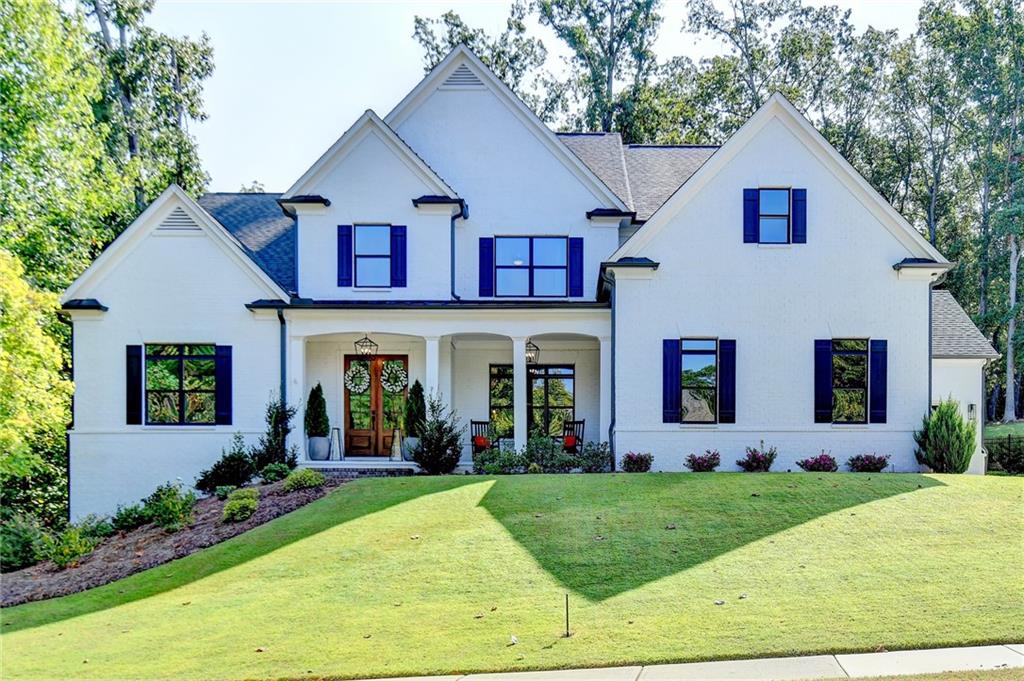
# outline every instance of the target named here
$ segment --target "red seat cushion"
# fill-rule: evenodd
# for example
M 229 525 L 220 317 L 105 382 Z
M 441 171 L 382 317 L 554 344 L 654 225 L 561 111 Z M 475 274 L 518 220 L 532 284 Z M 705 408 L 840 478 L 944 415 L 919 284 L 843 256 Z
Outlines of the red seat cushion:
M 489 449 L 491 445 L 490 439 L 485 436 L 479 435 L 473 437 L 472 441 L 475 448 L 484 449 Z
M 574 435 L 566 435 L 563 440 L 564 447 L 570 449 L 574 449 L 577 445 L 577 437 Z

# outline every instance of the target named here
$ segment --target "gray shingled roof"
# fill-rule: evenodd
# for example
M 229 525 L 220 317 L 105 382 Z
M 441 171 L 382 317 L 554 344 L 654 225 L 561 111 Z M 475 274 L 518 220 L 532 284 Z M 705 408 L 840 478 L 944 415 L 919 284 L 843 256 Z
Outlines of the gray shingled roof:
M 619 133 L 558 133 L 558 138 L 591 169 L 629 208 L 637 213 L 637 220 L 646 220 L 717 150 L 718 146 L 690 145 L 623 145 Z
M 294 294 L 296 290 L 295 255 L 295 220 L 284 214 L 277 200 L 281 195 L 276 193 L 208 193 L 199 198 L 199 204 L 233 235 L 243 246 L 249 255 L 264 272 L 287 292 Z
M 932 290 L 932 357 L 995 358 L 1000 356 L 975 325 L 949 291 L 945 290 Z

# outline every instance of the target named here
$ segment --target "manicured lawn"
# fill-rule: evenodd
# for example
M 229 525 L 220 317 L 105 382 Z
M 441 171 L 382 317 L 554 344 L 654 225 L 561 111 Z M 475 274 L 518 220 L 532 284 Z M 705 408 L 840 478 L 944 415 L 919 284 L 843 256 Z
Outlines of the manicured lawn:
M 1003 437 L 1010 435 L 1017 437 L 1024 437 L 1024 421 L 1016 421 L 1014 422 L 1005 424 L 999 423 L 991 423 L 986 425 L 984 429 L 984 439 Z
M 1024 641 L 1024 479 L 963 476 L 720 473 L 375 479 L 352 483 L 311 505 L 206 551 L 89 592 L 3 611 L 3 679 L 21 679 L 217 679 L 368 676 L 605 665 L 990 643 Z M 563 639 L 565 593 L 570 595 L 572 637 Z

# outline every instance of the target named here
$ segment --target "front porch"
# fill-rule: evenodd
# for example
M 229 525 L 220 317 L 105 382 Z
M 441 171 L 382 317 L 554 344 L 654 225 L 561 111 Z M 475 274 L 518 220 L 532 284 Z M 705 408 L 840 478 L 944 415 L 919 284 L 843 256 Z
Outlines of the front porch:
M 531 432 L 559 436 L 565 420 L 585 422 L 584 441 L 609 440 L 611 363 L 608 310 L 518 310 L 496 314 L 490 311 L 432 311 L 382 310 L 369 315 L 343 311 L 292 311 L 288 313 L 287 401 L 298 408 L 291 443 L 299 448 L 301 465 L 343 471 L 373 471 L 396 473 L 417 469 L 412 462 L 391 460 L 393 429 L 401 428 L 408 389 L 418 379 L 427 395 L 437 395 L 454 408 L 465 430 L 460 468 L 472 465 L 470 421 L 487 422 L 502 446 L 524 447 Z M 331 427 L 331 453 L 329 461 L 310 460 L 302 427 L 309 390 L 319 383 L 322 387 Z M 361 355 L 355 344 L 365 337 L 377 345 L 371 354 Z

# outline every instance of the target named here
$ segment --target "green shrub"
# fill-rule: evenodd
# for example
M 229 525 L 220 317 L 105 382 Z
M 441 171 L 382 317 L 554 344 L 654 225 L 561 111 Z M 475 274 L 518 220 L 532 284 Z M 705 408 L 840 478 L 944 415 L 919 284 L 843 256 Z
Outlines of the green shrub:
M 90 514 L 76 523 L 79 530 L 85 537 L 99 541 L 114 534 L 115 529 L 111 522 L 107 517 Z
M 300 469 L 291 472 L 285 481 L 283 486 L 285 491 L 289 492 L 301 489 L 315 488 L 323 485 L 326 481 L 325 476 L 320 472 L 313 469 Z
M 628 452 L 623 456 L 622 463 L 622 467 L 623 471 L 631 473 L 638 472 L 646 472 L 650 471 L 653 461 L 653 455 L 650 453 L 644 453 Z
M 410 388 L 405 405 L 404 421 L 405 429 L 405 434 L 410 437 L 421 437 L 424 423 L 426 419 L 426 407 L 423 387 L 419 380 L 415 380 Z
M 768 472 L 777 457 L 777 448 L 773 446 L 766 448 L 763 439 L 760 443 L 760 448 L 747 447 L 745 457 L 736 461 L 736 465 L 746 472 Z
M 243 521 L 253 516 L 258 509 L 259 502 L 258 497 L 250 496 L 235 496 L 240 492 L 248 490 L 237 490 L 228 500 L 223 507 L 222 518 L 223 522 L 238 522 Z
M 143 502 L 146 513 L 152 522 L 171 532 L 178 531 L 192 522 L 193 516 L 193 510 L 196 503 L 196 496 L 192 491 L 184 492 L 182 482 L 166 483 L 160 486 L 148 497 Z
M 288 405 L 280 399 L 275 399 L 267 404 L 265 415 L 266 432 L 260 436 L 258 442 L 249 452 L 250 458 L 254 467 L 254 471 L 261 471 L 268 465 L 274 463 L 282 463 L 293 469 L 297 464 L 298 450 L 295 446 L 288 448 L 286 439 L 292 430 L 291 422 L 296 413 L 296 408 Z
M 528 465 L 527 470 L 527 474 L 540 474 L 544 472 L 542 468 L 537 462 L 533 462 Z
M 249 488 L 237 489 L 233 491 L 228 495 L 227 500 L 230 501 L 241 499 L 259 499 L 260 494 L 258 489 L 250 486 Z
M 565 452 L 561 444 L 544 435 L 536 435 L 529 438 L 522 453 L 523 460 L 528 470 L 535 463 L 542 473 L 566 473 L 576 467 L 576 460 L 575 455 Z
M 938 473 L 965 473 L 975 450 L 975 423 L 962 417 L 958 403 L 950 398 L 942 401 L 930 414 L 923 417 L 921 429 L 913 434 L 917 445 L 915 455 L 919 463 L 926 465 Z
M 445 406 L 439 398 L 432 395 L 428 400 L 427 408 L 428 416 L 423 425 L 419 445 L 413 452 L 413 460 L 428 474 L 434 475 L 451 473 L 457 466 L 461 457 L 463 429 L 454 410 Z
M 326 405 L 321 384 L 318 382 L 311 390 L 307 402 L 304 420 L 305 432 L 308 437 L 328 437 L 330 430 L 330 425 L 327 413 Z
M 521 455 L 512 449 L 503 449 L 495 447 L 473 455 L 473 469 L 475 473 L 492 475 L 503 474 L 512 474 L 523 473 L 526 467 Z
M 60 533 L 43 535 L 41 556 L 50 560 L 59 568 L 63 569 L 77 564 L 79 559 L 91 553 L 100 540 L 89 536 L 79 527 L 72 525 Z
M 985 444 L 992 460 L 1002 470 L 1012 475 L 1024 475 L 1024 438 L 1014 437 L 987 440 Z
M 592 442 L 586 442 L 576 457 L 576 466 L 584 473 L 599 473 L 608 472 L 612 469 L 613 461 L 609 443 L 605 442 L 598 443 Z
M 218 499 L 223 501 L 227 499 L 232 492 L 239 488 L 234 485 L 223 485 L 217 487 L 214 491 L 214 496 Z
M 38 562 L 41 558 L 45 533 L 40 524 L 34 517 L 22 514 L 15 514 L 0 524 L 0 570 L 7 572 L 30 566 Z
M 289 468 L 286 464 L 280 463 L 272 463 L 264 467 L 259 473 L 261 479 L 263 483 L 268 484 L 282 480 L 286 478 L 290 472 Z
M 196 489 L 207 494 L 213 494 L 217 487 L 230 485 L 238 487 L 248 483 L 256 473 L 255 468 L 246 447 L 244 439 L 241 433 L 235 433 L 230 448 L 222 453 L 222 457 L 208 469 L 201 472 L 195 484 Z
M 111 524 L 115 530 L 123 532 L 128 532 L 138 528 L 144 525 L 150 521 L 148 514 L 145 508 L 142 504 L 132 504 L 125 506 L 119 506 L 111 520 Z

